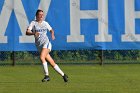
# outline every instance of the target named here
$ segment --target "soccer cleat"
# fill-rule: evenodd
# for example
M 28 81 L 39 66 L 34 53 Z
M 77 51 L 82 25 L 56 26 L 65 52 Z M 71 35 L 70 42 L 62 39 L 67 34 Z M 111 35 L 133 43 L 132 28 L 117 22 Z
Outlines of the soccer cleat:
M 42 79 L 42 82 L 46 82 L 51 80 L 50 79 L 49 76 L 45 75 L 44 79 Z
M 63 77 L 64 81 L 64 82 L 68 82 L 68 77 L 65 73 Z

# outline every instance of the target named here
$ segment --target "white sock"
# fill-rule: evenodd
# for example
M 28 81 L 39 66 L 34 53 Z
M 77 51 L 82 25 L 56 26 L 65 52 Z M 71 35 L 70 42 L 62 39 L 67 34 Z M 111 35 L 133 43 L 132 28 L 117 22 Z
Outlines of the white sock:
M 61 70 L 57 64 L 54 66 L 54 69 L 62 76 L 64 76 L 64 74 L 62 70 Z
M 43 66 L 45 74 L 45 75 L 49 75 L 47 62 L 43 62 Z

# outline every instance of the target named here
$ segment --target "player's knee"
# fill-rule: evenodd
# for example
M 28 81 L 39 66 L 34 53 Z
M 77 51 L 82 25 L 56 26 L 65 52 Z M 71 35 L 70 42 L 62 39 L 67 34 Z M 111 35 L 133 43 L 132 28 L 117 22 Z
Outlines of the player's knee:
M 42 62 L 45 60 L 45 57 L 41 55 L 40 54 L 40 58 Z

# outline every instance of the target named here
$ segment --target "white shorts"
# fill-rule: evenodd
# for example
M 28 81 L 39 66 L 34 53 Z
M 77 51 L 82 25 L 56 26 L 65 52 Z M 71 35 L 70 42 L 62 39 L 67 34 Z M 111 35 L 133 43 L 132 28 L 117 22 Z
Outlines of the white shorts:
M 38 51 L 39 51 L 39 54 L 41 52 L 43 48 L 46 48 L 50 50 L 51 52 L 52 46 L 50 42 L 48 43 L 47 43 L 41 46 L 36 46 Z

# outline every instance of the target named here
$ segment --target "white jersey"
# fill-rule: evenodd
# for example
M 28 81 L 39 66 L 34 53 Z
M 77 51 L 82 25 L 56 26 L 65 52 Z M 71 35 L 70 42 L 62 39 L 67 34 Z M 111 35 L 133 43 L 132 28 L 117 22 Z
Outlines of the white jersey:
M 47 30 L 50 30 L 48 31 L 52 30 L 52 27 L 47 23 L 49 22 L 43 21 L 41 22 L 43 23 L 39 23 L 35 20 L 36 21 L 32 21 L 29 26 L 29 27 L 27 28 L 33 32 L 38 32 L 39 34 L 39 35 L 37 38 L 34 34 L 35 40 L 36 47 L 37 46 L 41 46 L 45 44 L 48 44 L 49 42 L 48 36 L 45 34 L 47 34 Z

